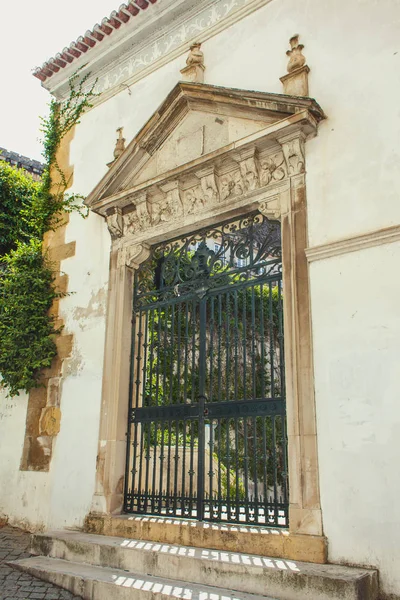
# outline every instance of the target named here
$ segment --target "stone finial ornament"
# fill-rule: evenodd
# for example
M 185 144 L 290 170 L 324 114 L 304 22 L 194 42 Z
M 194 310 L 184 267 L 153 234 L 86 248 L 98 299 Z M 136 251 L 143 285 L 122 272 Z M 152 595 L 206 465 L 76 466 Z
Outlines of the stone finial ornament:
M 180 71 L 182 75 L 182 80 L 191 82 L 202 83 L 204 82 L 204 72 L 205 68 L 204 61 L 204 55 L 200 48 L 201 48 L 201 43 L 198 42 L 191 44 L 189 54 L 186 60 L 186 66 Z
M 290 38 L 289 43 L 292 48 L 285 53 L 290 57 L 287 66 L 288 73 L 279 79 L 283 85 L 285 94 L 297 96 L 309 96 L 308 79 L 308 74 L 310 70 L 306 64 L 306 59 L 302 53 L 304 46 L 303 44 L 299 44 L 299 35 L 295 34 Z
M 125 149 L 125 139 L 123 136 L 123 127 L 120 127 L 116 130 L 118 134 L 118 137 L 114 151 L 114 158 L 115 160 L 119 158 L 124 151 Z
M 302 52 L 304 45 L 298 43 L 300 35 L 296 34 L 290 38 L 289 43 L 291 47 L 291 50 L 289 50 L 285 53 L 290 57 L 287 67 L 287 71 L 290 73 L 297 69 L 301 68 L 305 65 L 306 59 L 303 55 Z
M 119 127 L 116 131 L 118 133 L 118 137 L 116 143 L 113 155 L 114 155 L 114 159 L 110 162 L 106 164 L 110 168 L 119 157 L 121 156 L 125 149 L 125 139 L 123 136 L 123 127 Z
M 190 49 L 189 54 L 185 63 L 189 66 L 194 64 L 198 64 L 204 66 L 204 55 L 202 51 L 200 50 L 201 46 L 201 44 L 199 43 L 195 43 L 190 46 Z

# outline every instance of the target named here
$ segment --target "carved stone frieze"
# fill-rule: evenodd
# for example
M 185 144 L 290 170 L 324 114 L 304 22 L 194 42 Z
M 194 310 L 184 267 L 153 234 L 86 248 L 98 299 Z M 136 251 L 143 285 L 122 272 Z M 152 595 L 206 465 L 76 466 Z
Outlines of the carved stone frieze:
M 299 135 L 291 139 L 280 141 L 282 148 L 288 172 L 289 176 L 299 174 L 304 172 L 305 168 L 304 138 L 304 137 Z
M 256 190 L 259 186 L 259 171 L 257 163 L 255 149 L 253 148 L 249 148 L 246 153 L 242 153 L 242 158 L 239 163 L 240 167 L 240 171 L 244 188 L 246 192 Z
M 151 216 L 148 209 L 147 198 L 147 192 L 143 192 L 136 200 L 136 210 L 138 222 L 140 229 L 144 229 L 148 227 L 152 224 Z
M 284 164 L 284 156 L 282 152 L 260 159 L 259 163 L 259 167 L 260 185 L 263 186 L 269 185 L 268 184 L 273 181 L 279 181 L 283 179 L 286 175 Z
M 196 176 L 200 179 L 201 187 L 203 194 L 203 202 L 205 205 L 211 203 L 216 203 L 219 199 L 219 194 L 216 179 L 214 166 L 213 165 L 204 168 L 196 172 Z
M 111 213 L 107 215 L 106 220 L 108 228 L 112 237 L 117 238 L 122 237 L 124 232 L 124 224 L 121 209 L 117 207 L 113 208 Z
M 118 214 L 118 221 L 124 220 L 120 228 L 130 235 L 189 215 L 194 215 L 233 198 L 239 197 L 283 180 L 287 175 L 287 163 L 293 175 L 305 168 L 301 143 L 297 137 L 281 143 L 283 151 L 268 154 L 262 153 L 258 155 L 254 147 L 243 152 L 235 154 L 230 161 L 222 165 L 222 172 L 218 171 L 218 165 L 211 165 L 195 171 L 189 180 L 183 182 L 179 179 L 154 185 L 149 195 L 148 191 L 142 191 L 133 198 L 131 211 L 124 215 Z M 275 209 L 271 214 L 271 203 L 267 206 L 269 216 L 277 214 Z M 117 217 L 113 215 L 112 227 Z
M 224 175 L 220 176 L 219 180 L 220 192 L 220 200 L 223 201 L 229 198 L 234 196 L 243 195 L 246 191 L 246 185 L 241 173 L 240 168 L 234 171 Z
M 166 221 L 170 217 L 174 218 L 182 216 L 183 212 L 183 205 L 181 195 L 181 187 L 179 181 L 172 181 L 160 186 L 161 189 L 166 195 L 163 205 L 168 217 L 165 219 Z
M 184 210 L 185 214 L 194 214 L 204 208 L 204 201 L 202 187 L 199 185 L 185 191 L 183 203 L 184 203 Z

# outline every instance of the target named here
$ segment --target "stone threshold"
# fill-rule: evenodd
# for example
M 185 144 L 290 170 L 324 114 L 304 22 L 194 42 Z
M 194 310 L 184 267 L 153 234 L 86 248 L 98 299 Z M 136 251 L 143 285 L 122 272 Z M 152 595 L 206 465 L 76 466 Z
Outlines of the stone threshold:
M 322 564 L 327 563 L 327 541 L 325 537 L 292 533 L 283 529 L 246 525 L 203 522 L 186 519 L 152 516 L 120 515 L 116 516 L 91 513 L 85 518 L 84 531 L 88 533 L 194 547 L 245 553 L 278 558 Z

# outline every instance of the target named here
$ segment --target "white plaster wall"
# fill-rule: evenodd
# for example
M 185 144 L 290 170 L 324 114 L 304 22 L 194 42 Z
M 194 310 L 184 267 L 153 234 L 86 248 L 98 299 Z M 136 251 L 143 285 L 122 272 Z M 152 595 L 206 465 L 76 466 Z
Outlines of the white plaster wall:
M 24 393 L 14 398 L 8 398 L 4 390 L 0 390 L 0 516 L 7 516 L 11 522 L 29 528 L 43 528 L 47 522 L 49 491 L 49 473 L 21 472 L 19 469 L 24 442 L 26 414 L 28 396 Z
M 62 269 L 68 274 L 70 295 L 60 302 L 61 316 L 64 320 L 66 332 L 74 334 L 72 356 L 64 362 L 61 404 L 62 417 L 61 430 L 57 437 L 51 464 L 51 485 L 48 527 L 79 526 L 89 511 L 93 492 L 98 439 L 104 346 L 110 240 L 108 231 L 102 218 L 92 213 L 86 220 L 74 213 L 67 230 L 66 242 L 76 240 L 75 256 L 63 262 Z
M 400 511 L 400 479 L 398 475 L 400 460 L 400 409 L 399 400 L 400 378 L 399 360 L 400 352 L 400 317 L 396 276 L 400 259 L 400 243 L 394 243 L 312 263 L 311 268 L 311 281 L 316 395 L 321 494 L 324 528 L 329 541 L 329 557 L 331 561 L 355 562 L 379 567 L 385 592 L 400 593 L 400 537 L 399 533 Z
M 202 44 L 206 63 L 206 83 L 280 93 L 282 89 L 279 77 L 286 73 L 288 38 L 299 32 L 310 69 L 310 93 L 321 105 L 329 118 L 321 124 L 318 137 L 307 143 L 307 182 L 310 246 L 399 223 L 400 110 L 398 101 L 400 48 L 399 43 L 400 3 L 394 0 L 276 0 Z M 397 396 L 398 316 L 396 312 L 396 278 L 399 248 L 392 244 L 312 264 L 311 273 L 316 388 L 323 515 L 331 560 L 379 565 L 385 590 L 400 593 L 399 556 L 397 535 L 399 484 L 395 477 L 399 460 L 395 433 L 399 418 Z M 68 331 L 74 332 L 74 353 L 66 364 L 61 407 L 63 415 L 49 474 L 19 473 L 27 399 L 22 398 L 0 421 L 0 481 L 10 483 L 0 488 L 0 511 L 55 526 L 80 524 L 90 505 L 93 488 L 98 433 L 105 320 L 103 304 L 108 275 L 109 234 L 101 218 L 92 214 L 86 222 L 73 215 L 68 231 L 68 240 L 76 240 L 76 256 L 62 263 L 70 279 L 70 289 L 77 293 L 61 301 L 62 314 Z M 87 195 L 107 171 L 106 163 L 112 160 L 117 127 L 124 126 L 124 136 L 130 141 L 180 78 L 179 70 L 186 63 L 183 55 L 84 115 L 71 146 L 71 161 L 75 166 L 73 191 Z M 24 507 L 22 497 L 28 497 L 28 507 Z

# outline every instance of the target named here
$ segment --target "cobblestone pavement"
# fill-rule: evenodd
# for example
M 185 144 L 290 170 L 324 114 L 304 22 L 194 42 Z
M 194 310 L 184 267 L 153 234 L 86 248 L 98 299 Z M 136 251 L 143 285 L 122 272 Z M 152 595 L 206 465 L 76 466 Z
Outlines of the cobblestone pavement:
M 0 600 L 7 600 L 81 600 L 81 598 L 76 596 L 65 590 L 20 571 L 13 569 L 5 564 L 6 562 L 29 557 L 30 534 L 9 526 L 0 528 Z

